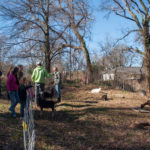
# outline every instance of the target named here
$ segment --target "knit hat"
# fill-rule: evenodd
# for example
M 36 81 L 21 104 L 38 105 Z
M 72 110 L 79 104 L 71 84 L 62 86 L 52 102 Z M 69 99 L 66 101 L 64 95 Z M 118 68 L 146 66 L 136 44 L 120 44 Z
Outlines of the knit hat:
M 39 61 L 35 64 L 37 65 L 41 65 L 42 64 L 41 61 Z

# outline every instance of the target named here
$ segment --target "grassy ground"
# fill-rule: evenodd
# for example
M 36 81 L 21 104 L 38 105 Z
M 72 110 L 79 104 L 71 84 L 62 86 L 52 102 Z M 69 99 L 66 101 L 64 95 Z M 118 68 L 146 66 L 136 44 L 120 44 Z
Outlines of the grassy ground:
M 62 102 L 57 105 L 56 109 L 57 111 L 54 118 L 51 117 L 51 110 L 45 109 L 45 110 L 41 117 L 39 110 L 35 110 L 36 146 L 35 150 L 150 150 L 150 113 L 141 113 L 133 111 L 132 108 L 139 107 L 141 103 L 145 102 L 146 98 L 141 97 L 137 94 L 123 91 L 115 90 L 108 90 L 106 89 L 101 91 L 108 93 L 109 101 L 101 101 L 100 98 L 102 94 L 90 94 L 89 92 L 91 88 L 94 88 L 94 86 L 89 86 L 85 87 L 66 87 L 63 91 L 63 98 Z M 0 149 L 7 150 L 23 150 L 23 145 L 22 130 L 21 121 L 19 118 L 19 113 L 16 119 L 11 118 L 8 109 L 9 105 L 9 101 L 0 100 Z M 16 110 L 19 111 L 19 105 Z

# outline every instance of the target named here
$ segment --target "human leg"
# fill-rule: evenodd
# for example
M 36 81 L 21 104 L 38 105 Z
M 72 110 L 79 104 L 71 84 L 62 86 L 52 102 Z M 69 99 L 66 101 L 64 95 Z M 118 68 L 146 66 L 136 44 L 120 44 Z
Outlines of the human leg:
M 15 110 L 15 100 L 16 102 L 15 97 L 15 91 L 11 91 L 10 90 L 9 95 L 11 101 L 11 105 L 9 109 L 12 113 L 12 114 L 15 118 L 16 115 Z
M 42 99 L 44 99 L 44 84 L 42 83 L 36 83 L 35 86 L 35 101 L 37 105 L 39 105 L 38 98 L 39 97 Z
M 42 83 L 40 83 L 39 86 L 39 91 L 41 99 L 44 99 L 44 86 L 46 86 Z
M 38 84 L 40 85 L 40 92 L 44 92 L 45 86 L 46 85 L 42 83 Z
M 37 83 L 35 83 L 35 102 L 38 106 L 38 102 L 39 90 L 39 84 Z
M 25 101 L 21 101 L 20 104 L 21 105 L 20 108 L 20 116 L 23 117 L 24 117 L 24 111 L 26 103 Z
M 17 90 L 15 93 L 15 101 L 16 99 L 15 104 L 15 108 L 16 106 L 19 102 L 20 100 L 19 95 Z
M 61 100 L 61 97 L 60 84 L 56 84 L 58 85 L 55 85 L 55 87 L 57 94 L 58 102 L 62 101 Z

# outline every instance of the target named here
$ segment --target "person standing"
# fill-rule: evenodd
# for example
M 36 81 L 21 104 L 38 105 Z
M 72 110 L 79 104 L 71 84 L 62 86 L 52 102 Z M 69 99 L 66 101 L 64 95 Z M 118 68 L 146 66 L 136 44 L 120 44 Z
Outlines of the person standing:
M 61 102 L 61 89 L 60 91 L 61 87 L 61 76 L 60 72 L 59 72 L 57 67 L 53 67 L 54 77 L 54 81 L 55 89 L 57 93 L 57 102 Z
M 7 81 L 10 74 L 11 74 L 14 68 L 15 67 L 11 66 L 10 67 L 7 73 Z M 6 89 L 8 99 L 10 99 L 9 94 L 7 88 Z
M 31 81 L 27 80 L 27 84 L 26 85 L 31 87 L 27 89 L 27 96 L 31 97 L 29 98 L 33 100 L 35 98 L 34 91 Z
M 36 83 L 35 84 L 35 100 L 37 104 L 37 95 L 40 95 L 43 100 L 44 97 L 43 96 L 45 83 L 45 79 L 48 77 L 51 78 L 51 74 L 48 74 L 48 73 L 42 66 L 41 62 L 37 62 L 36 67 L 33 72 L 31 78 L 32 82 Z
M 17 117 L 16 116 L 15 108 L 18 102 L 19 102 L 18 87 L 17 81 L 16 77 L 18 72 L 18 68 L 16 67 L 15 67 L 12 72 L 12 73 L 9 74 L 7 81 L 7 90 L 11 101 L 11 105 L 9 109 L 11 112 L 13 117 Z
M 19 81 L 23 76 L 23 65 L 18 65 L 18 70 L 19 68 L 17 75 Z
M 27 90 L 32 87 L 34 86 L 31 85 L 27 86 L 26 83 L 26 78 L 24 77 L 23 76 L 20 80 L 19 89 L 18 90 L 20 101 L 20 106 L 21 104 L 20 109 L 20 115 L 22 119 L 24 116 L 24 110 L 26 105 L 27 95 Z
M 7 79 L 8 77 L 12 72 L 14 68 L 15 67 L 11 66 L 10 67 L 7 73 Z

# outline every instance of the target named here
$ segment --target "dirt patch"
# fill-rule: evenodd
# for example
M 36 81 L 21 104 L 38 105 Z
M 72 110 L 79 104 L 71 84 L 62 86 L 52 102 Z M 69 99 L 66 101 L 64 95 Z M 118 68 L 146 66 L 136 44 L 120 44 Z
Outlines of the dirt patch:
M 79 88 L 71 87 L 64 87 L 62 90 L 62 102 L 57 105 L 55 114 L 53 119 L 51 116 L 51 110 L 45 109 L 41 116 L 40 112 L 38 108 L 35 112 L 36 145 L 36 149 L 41 150 L 136 150 L 149 150 L 150 144 L 149 129 L 150 117 L 150 113 L 144 113 L 134 112 L 132 109 L 140 106 L 146 100 L 135 93 L 128 92 L 124 91 L 104 89 L 100 93 L 94 94 L 90 94 L 89 91 L 93 88 L 98 88 L 94 86 L 84 86 Z M 19 118 L 19 113 L 16 119 L 12 119 L 8 110 L 9 106 L 9 101 L 0 101 L 0 141 L 5 141 L 0 143 L 0 148 L 6 146 L 8 150 L 10 144 L 17 150 L 16 145 L 19 145 L 18 148 L 23 149 L 22 129 L 21 122 Z M 109 100 L 107 101 L 103 101 L 99 98 L 101 98 L 102 93 L 107 93 Z M 18 114 L 19 112 L 19 105 L 17 109 Z M 119 97 L 118 94 L 124 95 Z M 7 138 L 4 137 L 5 134 Z

